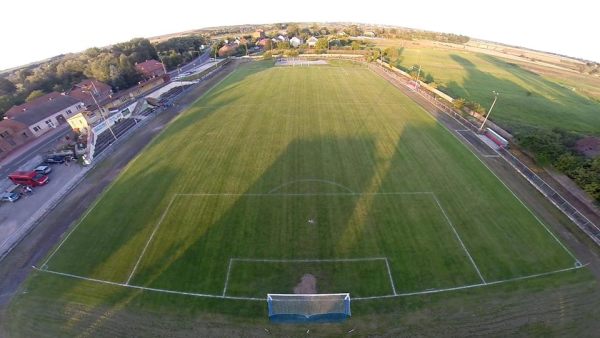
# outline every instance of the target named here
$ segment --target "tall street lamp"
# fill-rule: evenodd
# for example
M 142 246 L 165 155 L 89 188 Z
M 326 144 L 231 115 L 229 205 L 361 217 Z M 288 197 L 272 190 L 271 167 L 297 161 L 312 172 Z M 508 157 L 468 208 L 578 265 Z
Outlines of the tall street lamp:
M 111 127 L 110 127 L 106 118 L 103 113 L 103 109 L 98 103 L 94 95 L 93 91 L 89 91 L 83 90 L 81 91 L 84 92 L 88 93 L 92 97 L 94 102 L 100 113 L 100 115 L 106 124 L 107 124 L 108 128 L 112 135 L 115 141 L 117 138 L 114 132 Z M 96 87 L 92 80 L 92 84 L 95 89 Z M 97 88 L 96 91 L 97 93 Z
M 491 113 L 497 100 L 499 93 L 495 91 L 491 91 L 494 95 L 494 99 L 492 104 L 479 129 L 478 130 L 478 131 L 480 134 Z

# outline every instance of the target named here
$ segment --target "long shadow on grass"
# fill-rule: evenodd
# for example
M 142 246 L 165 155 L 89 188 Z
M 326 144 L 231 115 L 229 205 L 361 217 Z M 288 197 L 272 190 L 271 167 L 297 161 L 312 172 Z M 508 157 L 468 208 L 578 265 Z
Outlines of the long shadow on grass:
M 455 81 L 450 81 L 446 86 L 452 96 L 464 98 L 478 102 L 488 109 L 493 100 L 492 90 L 498 91 L 500 95 L 491 118 L 510 130 L 521 130 L 525 127 L 543 127 L 548 128 L 559 127 L 586 132 L 593 131 L 591 118 L 596 117 L 591 114 L 595 104 L 584 99 L 553 83 L 522 69 L 517 65 L 507 63 L 499 59 L 490 56 L 481 58 L 509 72 L 532 86 L 531 88 L 525 88 L 510 80 L 499 78 L 489 73 L 480 71 L 471 61 L 454 53 L 451 58 L 463 67 L 467 74 L 461 85 Z M 600 114 L 596 114 L 597 118 L 600 118 Z
M 351 252 L 338 252 L 332 243 L 343 233 L 358 199 L 354 196 L 337 195 L 349 190 L 361 192 L 372 178 L 376 158 L 374 142 L 369 137 L 346 138 L 326 137 L 293 141 L 267 171 L 242 196 L 180 197 L 177 203 L 182 204 L 172 207 L 173 216 L 179 211 L 205 213 L 203 205 L 217 203 L 228 205 L 226 210 L 213 221 L 201 214 L 166 217 L 156 238 L 171 239 L 168 243 L 155 242 L 157 254 L 146 257 L 138 273 L 132 282 L 136 284 L 167 289 L 218 294 L 222 292 L 230 258 L 308 258 L 368 256 L 374 254 L 370 248 L 359 245 Z M 283 276 L 285 281 L 277 280 L 273 283 L 284 283 L 294 286 L 302 275 L 298 270 L 299 275 Z M 251 274 L 248 278 L 249 283 L 259 285 L 263 276 Z M 252 196 L 253 192 L 274 193 L 268 196 Z M 320 196 L 293 196 L 288 194 L 307 194 L 316 193 Z M 316 224 L 308 223 L 311 218 L 316 219 Z

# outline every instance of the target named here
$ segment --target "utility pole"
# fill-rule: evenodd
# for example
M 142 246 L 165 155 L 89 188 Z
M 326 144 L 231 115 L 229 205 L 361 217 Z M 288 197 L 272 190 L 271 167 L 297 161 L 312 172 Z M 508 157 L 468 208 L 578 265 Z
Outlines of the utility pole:
M 493 92 L 495 96 L 492 104 L 479 129 L 478 130 L 478 131 L 480 134 L 491 113 L 497 100 L 499 93 L 495 91 L 491 91 Z
M 114 139 L 115 141 L 117 138 L 114 132 L 110 126 L 108 124 L 108 120 L 107 122 L 106 118 L 103 113 L 103 109 L 98 103 L 92 91 L 87 91 L 87 93 L 91 95 L 96 106 L 97 107 L 101 117 L 106 124 Z M 96 92 L 97 92 L 96 86 L 95 85 L 92 79 L 92 84 Z

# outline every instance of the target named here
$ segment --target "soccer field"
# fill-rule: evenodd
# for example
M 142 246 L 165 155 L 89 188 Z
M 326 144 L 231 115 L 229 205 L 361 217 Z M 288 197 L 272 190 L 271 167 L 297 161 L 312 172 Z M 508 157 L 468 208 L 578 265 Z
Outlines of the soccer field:
M 364 67 L 338 64 L 306 67 L 273 67 L 271 62 L 255 62 L 242 66 L 180 116 L 130 165 L 40 266 L 41 272 L 33 277 L 28 292 L 68 299 L 75 290 L 106 285 L 116 292 L 105 297 L 108 303 L 128 292 L 161 293 L 168 295 L 156 301 L 168 307 L 170 297 L 210 298 L 216 309 L 231 306 L 230 299 L 240 303 L 264 301 L 267 293 L 292 293 L 306 273 L 315 277 L 317 293 L 348 292 L 355 301 L 443 292 L 509 282 L 574 268 L 576 259 L 536 217 L 473 153 L 405 95 Z M 255 307 L 238 306 L 236 311 L 254 311 Z M 263 312 L 243 314 L 247 316 L 266 316 L 266 305 Z

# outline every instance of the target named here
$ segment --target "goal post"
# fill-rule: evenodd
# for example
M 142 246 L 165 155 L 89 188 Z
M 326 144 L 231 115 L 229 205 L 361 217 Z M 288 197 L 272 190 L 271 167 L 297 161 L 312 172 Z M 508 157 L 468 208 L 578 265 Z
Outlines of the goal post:
M 351 316 L 350 301 L 350 293 L 337 293 L 335 294 L 268 294 L 267 299 L 269 320 L 279 322 L 332 322 L 345 320 Z

